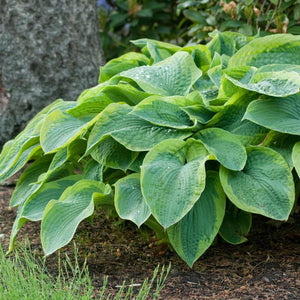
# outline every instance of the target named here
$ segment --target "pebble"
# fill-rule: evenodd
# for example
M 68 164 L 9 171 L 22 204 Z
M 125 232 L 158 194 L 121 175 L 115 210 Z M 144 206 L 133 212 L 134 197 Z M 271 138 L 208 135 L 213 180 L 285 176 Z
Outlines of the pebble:
M 264 280 L 262 281 L 266 281 L 264 282 L 268 283 L 270 282 L 270 279 L 269 278 L 264 276 L 262 279 Z
M 3 242 L 5 238 L 5 234 L 0 234 L 0 243 L 2 240 Z

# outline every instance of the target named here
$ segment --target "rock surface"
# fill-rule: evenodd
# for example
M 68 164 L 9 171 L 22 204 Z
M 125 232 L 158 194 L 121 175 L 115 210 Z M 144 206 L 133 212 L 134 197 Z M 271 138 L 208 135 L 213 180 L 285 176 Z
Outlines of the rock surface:
M 98 18 L 96 1 L 86 0 L 77 1 L 63 0 L 0 0 L 0 143 L 0 150 L 5 141 L 15 136 L 38 111 L 59 97 L 68 100 L 75 100 L 84 89 L 97 84 L 97 79 L 100 65 L 104 63 L 98 28 Z

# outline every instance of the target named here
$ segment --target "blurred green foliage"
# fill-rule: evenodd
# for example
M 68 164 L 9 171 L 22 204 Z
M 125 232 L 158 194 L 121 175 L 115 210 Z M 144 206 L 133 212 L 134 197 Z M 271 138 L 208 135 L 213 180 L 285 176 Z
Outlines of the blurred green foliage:
M 129 41 L 145 37 L 178 44 L 182 45 L 196 43 L 205 43 L 210 39 L 209 33 L 216 29 L 220 31 L 235 31 L 247 35 L 254 35 L 258 33 L 262 36 L 271 33 L 287 33 L 300 34 L 300 0 L 237 0 L 233 1 L 217 0 L 200 0 L 196 1 L 188 0 L 113 0 L 107 1 L 103 0 L 99 0 L 98 3 L 100 18 L 100 28 L 104 52 L 107 60 L 118 56 L 126 52 L 134 49 L 134 45 L 130 46 Z

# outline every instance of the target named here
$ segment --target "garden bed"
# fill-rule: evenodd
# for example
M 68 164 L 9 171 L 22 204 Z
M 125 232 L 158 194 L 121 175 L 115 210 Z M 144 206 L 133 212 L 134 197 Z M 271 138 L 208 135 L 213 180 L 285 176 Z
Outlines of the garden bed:
M 192 270 L 173 252 L 164 245 L 156 245 L 153 233 L 146 228 L 139 229 L 129 222 L 120 222 L 112 217 L 106 217 L 102 211 L 96 213 L 93 225 L 84 220 L 80 225 L 74 238 L 79 252 L 79 259 L 87 258 L 89 270 L 95 289 L 95 296 L 102 285 L 104 275 L 109 275 L 107 292 L 116 293 L 124 280 L 138 284 L 142 283 L 146 277 L 151 277 L 153 271 L 158 264 L 167 266 L 171 261 L 172 267 L 164 289 L 160 295 L 160 299 L 299 299 L 300 295 L 300 217 L 299 213 L 294 215 L 292 220 L 277 227 L 278 223 L 270 223 L 266 217 L 254 216 L 252 229 L 248 237 L 249 242 L 236 246 L 231 246 L 218 238 L 218 243 L 210 248 L 194 265 Z M 6 251 L 8 247 L 10 231 L 16 215 L 16 209 L 8 209 L 9 199 L 14 188 L 13 184 L 0 187 L 0 227 L 1 241 Z M 29 238 L 33 252 L 39 255 L 43 255 L 39 237 L 40 223 L 28 222 L 22 229 L 18 236 L 18 240 L 24 243 L 26 238 Z M 47 258 L 47 265 L 50 272 L 55 275 L 57 268 L 57 254 L 55 253 Z M 72 257 L 74 251 L 72 242 L 66 247 L 62 248 L 61 253 L 67 253 Z

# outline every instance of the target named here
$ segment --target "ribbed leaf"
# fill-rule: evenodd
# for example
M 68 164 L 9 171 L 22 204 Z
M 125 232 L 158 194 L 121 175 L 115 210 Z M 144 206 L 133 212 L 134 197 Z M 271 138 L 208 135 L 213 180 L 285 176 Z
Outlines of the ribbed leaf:
M 205 162 L 208 158 L 208 154 L 201 142 L 191 139 L 186 142 L 175 139 L 170 139 L 164 141 L 152 148 L 143 161 L 141 176 L 141 180 L 142 192 L 145 199 L 150 208 L 152 214 L 163 227 L 167 228 L 181 220 L 193 206 L 200 196 L 205 186 Z
M 240 244 L 246 242 L 247 240 L 246 236 L 250 230 L 252 223 L 252 214 L 248 212 L 242 210 L 238 210 L 233 204 L 228 203 L 229 205 L 229 209 L 226 209 L 226 211 L 221 228 L 220 229 L 219 233 L 224 240 L 229 243 L 234 244 Z
M 220 183 L 218 173 L 210 171 L 207 175 L 205 188 L 199 199 L 188 213 L 183 219 L 174 225 L 168 228 L 167 232 L 171 243 L 178 255 L 191 267 L 194 263 L 207 249 L 211 245 L 221 226 L 225 210 L 226 197 Z
M 150 150 L 153 146 L 166 139 L 171 138 L 185 138 L 192 134 L 188 131 L 180 131 L 178 130 L 154 125 L 130 113 L 133 109 L 127 105 L 123 105 L 112 103 L 101 113 L 99 119 L 93 128 L 89 136 L 88 142 L 87 153 L 89 153 L 90 149 L 102 140 L 104 137 L 109 135 L 128 149 L 135 151 L 145 151 Z
M 267 137 L 264 142 L 263 146 L 269 147 L 281 154 L 288 164 L 291 170 L 293 168 L 294 164 L 293 165 L 292 154 L 294 145 L 299 141 L 300 141 L 300 136 L 285 134 L 278 132 L 271 131 L 267 136 Z
M 52 158 L 51 154 L 40 158 L 30 165 L 23 173 L 19 179 L 10 201 L 10 206 L 13 207 L 18 205 L 23 202 L 40 188 L 41 183 L 37 183 L 39 176 L 48 170 Z
M 102 67 L 101 66 L 100 71 L 99 82 L 101 83 L 106 81 L 113 77 L 114 75 L 118 74 L 123 71 L 131 69 L 148 63 L 148 60 L 146 56 L 142 54 L 134 52 L 129 52 L 117 58 L 111 60 Z
M 243 171 L 231 171 L 221 166 L 220 171 L 220 179 L 225 192 L 229 199 L 239 208 L 248 212 L 257 213 L 278 220 L 287 220 L 288 216 L 291 211 L 295 199 L 295 195 L 293 177 L 287 164 L 283 157 L 275 151 L 269 148 L 256 146 L 247 148 L 248 159 L 245 167 Z
M 300 65 L 300 37 L 295 35 L 285 34 L 278 34 L 274 35 L 271 35 L 255 39 L 246 45 L 233 55 L 229 62 L 229 67 L 246 66 L 246 65 L 251 66 L 260 67 L 264 65 L 271 64 L 295 64 Z
M 98 197 L 107 197 L 111 191 L 109 186 L 103 183 L 85 179 L 80 181 L 79 181 L 65 191 L 61 196 L 58 201 L 54 200 L 50 201 L 47 205 L 43 217 L 41 227 L 41 236 L 42 246 L 46 255 L 49 255 L 70 242 L 74 234 L 77 227 L 82 220 L 90 216 L 94 210 L 94 194 Z
M 19 231 L 22 227 L 28 220 L 37 221 L 41 220 L 46 206 L 50 200 L 54 199 L 58 199 L 67 187 L 74 184 L 82 177 L 79 175 L 75 175 L 73 176 L 69 176 L 62 179 L 44 184 L 44 185 L 30 196 L 25 201 L 21 203 L 18 209 L 17 216 L 13 225 L 10 238 L 10 242 L 9 251 L 12 251 L 16 237 Z
M 40 140 L 43 150 L 47 153 L 51 152 L 56 151 L 66 146 L 79 137 L 90 127 L 97 121 L 99 115 L 93 118 L 89 117 L 85 117 L 81 118 L 72 116 L 59 110 L 56 110 L 49 114 L 46 118 L 41 129 Z
M 213 154 L 219 162 L 227 168 L 233 170 L 242 170 L 246 163 L 247 156 L 245 148 L 238 138 L 238 137 L 231 133 L 222 129 L 218 128 L 208 128 L 200 131 L 194 136 L 195 139 L 199 139 L 205 146 L 210 154 Z
M 151 213 L 149 208 L 143 196 L 141 191 L 140 180 L 140 174 L 134 173 L 123 178 L 119 180 L 115 184 L 115 197 L 114 202 L 116 210 L 119 216 L 124 219 L 131 220 L 139 227 L 148 219 Z
M 189 116 L 181 107 L 187 106 L 193 104 L 192 101 L 182 97 L 168 97 L 150 96 L 141 102 L 135 107 L 131 113 L 139 117 L 156 125 L 173 128 L 182 129 L 192 128 L 195 124 L 195 120 L 191 120 Z
M 248 104 L 254 99 L 256 99 L 256 95 L 245 92 L 241 92 L 234 95 L 223 108 L 220 112 L 216 113 L 214 117 L 208 123 L 208 127 L 216 127 L 221 128 L 230 132 L 238 136 L 239 140 L 245 145 L 255 145 L 261 143 L 264 139 L 269 130 L 247 120 L 243 120 L 244 115 Z
M 245 114 L 244 119 L 247 119 L 255 123 L 273 130 L 285 133 L 300 135 L 300 94 L 298 94 L 282 98 L 270 98 L 259 100 L 254 101 L 250 103 Z
M 111 137 L 107 136 L 101 140 L 91 151 L 91 155 L 98 163 L 108 167 L 116 169 L 120 169 L 126 171 L 133 162 L 138 155 L 138 152 L 133 152 L 127 149 Z
M 197 68 L 192 57 L 186 52 L 177 52 L 172 56 L 152 66 L 144 66 L 132 69 L 121 73 L 120 75 L 134 80 L 145 92 L 168 96 L 178 95 L 183 96 L 188 94 L 193 84 L 202 74 L 201 70 Z
M 247 67 L 243 66 L 238 68 L 230 69 L 226 70 L 225 77 L 229 80 L 235 85 L 248 90 L 267 95 L 277 97 L 283 97 L 295 94 L 299 92 L 300 86 L 300 77 L 297 72 L 284 70 L 280 71 L 269 71 L 258 69 L 254 67 Z

